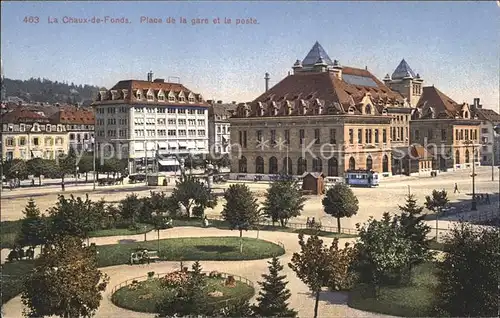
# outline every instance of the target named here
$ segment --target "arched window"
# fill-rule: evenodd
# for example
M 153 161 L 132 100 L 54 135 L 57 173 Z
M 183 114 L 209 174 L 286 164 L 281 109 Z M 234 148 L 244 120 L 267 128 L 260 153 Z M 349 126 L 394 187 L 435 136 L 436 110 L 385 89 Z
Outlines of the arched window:
M 470 156 L 469 151 L 470 150 L 466 149 L 465 156 L 465 163 L 469 163 L 470 161 Z
M 319 158 L 314 158 L 312 164 L 313 164 L 312 171 L 315 172 L 322 172 L 322 160 Z
M 264 172 L 264 161 L 262 157 L 258 156 L 256 159 L 256 163 L 255 161 L 256 167 L 255 172 L 259 174 L 263 174 Z
M 383 156 L 382 165 L 382 171 L 385 172 L 389 172 L 389 163 L 388 156 L 386 155 Z
M 307 161 L 305 159 L 301 158 L 299 158 L 297 162 L 297 174 L 300 175 L 304 174 L 307 170 Z
M 278 172 L 278 162 L 277 158 L 273 156 L 269 160 L 269 174 L 277 174 Z
M 239 173 L 247 173 L 247 161 L 246 157 L 242 156 L 239 160 Z
M 369 155 L 366 160 L 366 169 L 368 170 L 372 170 L 373 168 L 373 161 L 371 156 Z
M 328 176 L 338 176 L 338 162 L 336 158 L 333 157 L 328 160 Z
M 292 161 L 289 157 L 285 157 L 283 160 L 283 172 L 288 175 L 292 175 L 293 174 L 292 165 Z
M 349 170 L 355 170 L 356 168 L 356 163 L 354 158 L 352 157 L 350 157 L 349 162 Z
M 456 164 L 460 164 L 461 163 L 460 160 L 460 154 L 459 150 L 456 150 L 455 155 L 455 160 Z

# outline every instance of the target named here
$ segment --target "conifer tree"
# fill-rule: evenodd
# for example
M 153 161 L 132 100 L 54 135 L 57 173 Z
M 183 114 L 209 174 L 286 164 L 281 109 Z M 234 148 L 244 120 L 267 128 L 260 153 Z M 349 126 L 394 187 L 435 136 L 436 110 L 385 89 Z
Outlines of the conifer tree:
M 22 220 L 20 232 L 18 235 L 17 242 L 22 246 L 29 246 L 34 247 L 45 243 L 46 228 L 46 224 L 43 219 L 40 211 L 35 202 L 33 198 L 30 198 L 23 212 L 25 216 Z
M 283 267 L 280 263 L 278 258 L 274 257 L 269 263 L 269 274 L 263 274 L 264 281 L 258 283 L 262 288 L 257 298 L 258 304 L 254 309 L 255 314 L 261 317 L 296 317 L 297 312 L 288 308 L 287 300 L 289 299 L 291 295 L 290 290 L 286 288 L 287 283 L 286 279 L 286 275 L 280 275 L 280 273 L 283 269 Z

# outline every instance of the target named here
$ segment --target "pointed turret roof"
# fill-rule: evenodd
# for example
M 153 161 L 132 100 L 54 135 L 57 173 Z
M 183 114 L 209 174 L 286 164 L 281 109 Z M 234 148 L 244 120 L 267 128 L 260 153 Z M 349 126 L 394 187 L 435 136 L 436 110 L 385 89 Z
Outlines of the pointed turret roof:
M 317 40 L 311 49 L 302 62 L 303 67 L 311 66 L 315 66 L 313 65 L 321 58 L 328 65 L 333 65 L 332 61 L 326 52 L 323 48 L 319 43 Z
M 402 79 L 408 77 L 415 78 L 416 76 L 415 74 L 411 68 L 405 60 L 406 59 L 402 59 L 402 61 L 401 61 L 392 75 L 392 79 Z

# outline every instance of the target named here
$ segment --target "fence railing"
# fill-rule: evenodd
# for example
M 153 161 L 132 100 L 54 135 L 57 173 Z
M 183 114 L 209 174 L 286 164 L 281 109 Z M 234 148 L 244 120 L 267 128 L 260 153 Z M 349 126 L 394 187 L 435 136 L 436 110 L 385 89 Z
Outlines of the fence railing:
M 315 227 L 312 227 L 306 223 L 292 222 L 288 222 L 284 228 L 301 229 L 312 229 Z M 269 220 L 261 220 L 255 225 L 260 226 L 265 226 L 274 227 L 278 229 L 281 227 L 275 222 L 273 225 L 273 222 Z M 326 226 L 320 225 L 317 229 L 321 231 L 334 233 L 338 233 L 338 228 L 334 226 Z M 357 229 L 349 228 L 345 228 L 341 227 L 340 233 L 345 234 L 357 235 L 359 231 Z M 208 220 L 225 221 L 221 216 L 214 215 L 212 216 L 207 216 Z M 318 224 L 320 223 L 315 223 Z
M 160 279 L 162 277 L 172 272 L 167 272 L 165 273 L 156 273 L 152 276 L 146 275 L 135 277 L 124 281 L 114 286 L 111 290 L 109 297 L 111 300 L 114 293 L 120 289 L 129 285 L 135 281 L 140 282 L 145 281 L 152 278 Z M 239 281 L 254 288 L 255 284 L 251 281 L 244 277 L 237 275 L 223 272 L 213 271 L 202 271 L 202 273 L 208 275 L 213 272 L 217 272 L 222 279 L 227 279 L 230 275 L 237 281 Z M 229 302 L 240 297 L 234 297 L 236 298 L 226 299 L 221 301 L 217 301 L 209 304 L 215 304 L 223 302 Z

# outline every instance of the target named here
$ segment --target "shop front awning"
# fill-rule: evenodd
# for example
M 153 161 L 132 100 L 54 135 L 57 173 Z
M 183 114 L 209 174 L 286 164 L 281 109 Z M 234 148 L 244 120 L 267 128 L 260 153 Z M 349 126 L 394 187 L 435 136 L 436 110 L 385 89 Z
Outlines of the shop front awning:
M 175 159 L 166 159 L 162 160 L 159 160 L 158 163 L 159 165 L 164 166 L 179 166 L 179 162 Z
M 179 147 L 183 147 L 186 148 L 187 147 L 187 143 L 185 142 L 179 142 L 178 145 L 179 143 Z
M 178 148 L 178 143 L 176 142 L 168 142 L 168 147 L 171 148 Z
M 196 149 L 196 145 L 194 141 L 192 142 L 188 142 L 187 144 L 187 148 L 190 149 Z
M 31 158 L 43 158 L 43 152 L 41 151 L 36 150 L 32 150 L 31 153 Z

